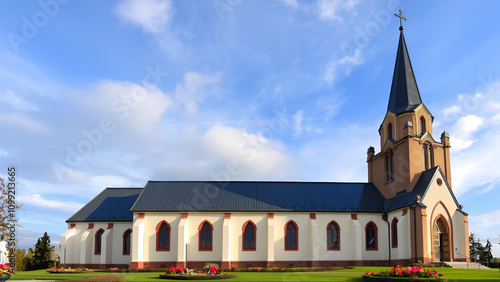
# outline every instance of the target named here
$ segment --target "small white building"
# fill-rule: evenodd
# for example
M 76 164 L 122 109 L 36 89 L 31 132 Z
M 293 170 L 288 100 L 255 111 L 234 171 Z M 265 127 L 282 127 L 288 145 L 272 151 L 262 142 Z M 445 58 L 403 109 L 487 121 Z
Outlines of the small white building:
M 379 130 L 382 151 L 376 154 L 372 146 L 367 153 L 368 183 L 311 182 L 177 181 L 150 181 L 142 188 L 107 188 L 68 220 L 68 229 L 62 237 L 62 264 L 66 267 L 129 267 L 133 268 L 182 266 L 198 267 L 208 262 L 218 263 L 222 267 L 277 267 L 405 264 L 409 262 L 452 261 L 469 261 L 467 216 L 452 193 L 448 134 L 444 132 L 439 143 L 432 137 L 432 123 L 434 118 L 421 100 L 401 28 L 395 68 L 387 112 Z

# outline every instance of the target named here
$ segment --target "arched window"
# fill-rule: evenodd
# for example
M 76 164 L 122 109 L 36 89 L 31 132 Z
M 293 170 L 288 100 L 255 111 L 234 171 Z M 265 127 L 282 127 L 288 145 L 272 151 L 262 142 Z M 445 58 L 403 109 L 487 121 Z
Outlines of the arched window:
M 391 151 L 390 156 L 390 168 L 391 180 L 395 179 L 394 178 L 394 168 L 395 170 L 394 161 L 394 155 Z
M 391 173 L 390 162 L 390 158 L 388 154 L 386 157 L 386 181 L 390 181 L 391 179 L 391 175 L 390 171 Z
M 397 223 L 398 225 L 398 219 L 395 217 L 393 220 L 391 225 L 392 245 L 393 248 L 397 248 L 398 246 L 398 228 Z
M 378 250 L 378 230 L 376 224 L 371 221 L 366 225 L 365 229 L 366 239 L 366 250 Z
M 243 233 L 243 251 L 255 251 L 256 249 L 256 228 L 255 224 L 251 221 L 249 220 L 244 224 L 242 229 Z
M 426 131 L 426 121 L 424 117 L 422 115 L 420 118 L 420 125 L 421 133 L 425 133 Z
M 170 251 L 170 226 L 167 221 L 162 221 L 157 225 L 156 232 L 156 250 L 159 251 Z
M 104 232 L 104 231 L 101 227 L 95 234 L 95 248 L 94 253 L 95 255 L 99 255 L 101 254 L 102 242 L 102 236 Z
M 131 236 L 132 230 L 130 229 L 128 229 L 124 232 L 123 237 L 123 255 L 130 255 L 131 241 Z
M 336 221 L 331 221 L 327 226 L 327 250 L 340 250 L 340 230 L 339 226 Z
M 393 132 L 392 123 L 389 123 L 387 128 L 388 132 L 388 139 L 393 139 Z
M 298 227 L 295 222 L 291 220 L 285 226 L 285 251 L 292 250 L 298 250 Z
M 423 147 L 423 151 L 424 157 L 423 156 L 424 164 L 424 170 L 427 170 L 433 167 L 433 161 L 434 163 L 433 157 L 432 144 L 431 144 L 428 142 L 426 142 Z
M 212 251 L 213 233 L 213 227 L 211 223 L 207 221 L 205 221 L 200 224 L 199 229 L 199 250 L 202 251 Z

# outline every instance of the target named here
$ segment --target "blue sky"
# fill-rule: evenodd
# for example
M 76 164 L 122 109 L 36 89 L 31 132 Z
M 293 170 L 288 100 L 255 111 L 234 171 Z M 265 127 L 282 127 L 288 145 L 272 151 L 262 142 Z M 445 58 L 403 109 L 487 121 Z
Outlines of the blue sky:
M 92 1 L 43 0 L 39 1 L 0 1 L 0 127 L 3 137 L 0 142 L 0 162 L 5 169 L 0 174 L 5 176 L 10 165 L 17 168 L 19 201 L 25 208 L 19 215 L 24 227 L 18 232 L 21 247 L 30 247 L 46 230 L 56 244 L 67 227 L 65 220 L 106 187 L 143 187 L 147 180 L 254 180 L 367 181 L 366 150 L 371 145 L 380 150 L 378 128 L 386 112 L 399 34 L 399 20 L 392 15 L 402 8 L 408 21 L 404 23 L 406 40 L 422 99 L 434 116 L 434 138 L 446 129 L 451 135 L 453 190 L 469 216 L 471 232 L 477 233 L 482 240 L 498 243 L 500 238 L 500 171 L 497 160 L 500 156 L 500 68 L 500 29 L 496 20 L 500 4 L 493 1 L 346 1 L 331 0 L 311 1 L 288 0 L 276 1 L 221 0 L 199 1 Z M 500 257 L 500 246 L 495 244 L 494 254 Z

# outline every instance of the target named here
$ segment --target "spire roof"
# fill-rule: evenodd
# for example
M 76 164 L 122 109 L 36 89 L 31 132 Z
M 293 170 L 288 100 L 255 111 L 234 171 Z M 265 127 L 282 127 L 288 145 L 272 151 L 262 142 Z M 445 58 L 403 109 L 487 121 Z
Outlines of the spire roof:
M 414 74 L 407 48 L 402 28 L 400 28 L 400 34 L 396 60 L 395 65 L 389 101 L 388 110 L 395 114 L 399 114 L 404 112 L 411 111 L 418 107 L 422 102 Z

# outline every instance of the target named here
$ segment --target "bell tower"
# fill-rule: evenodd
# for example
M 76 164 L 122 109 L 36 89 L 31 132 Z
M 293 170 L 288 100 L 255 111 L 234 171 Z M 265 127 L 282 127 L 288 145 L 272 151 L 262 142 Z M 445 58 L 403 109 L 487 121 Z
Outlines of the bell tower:
M 422 172 L 437 166 L 444 172 L 446 178 L 451 188 L 450 147 L 449 136 L 447 132 L 443 132 L 439 143 L 434 139 L 432 125 L 434 118 L 422 101 L 413 70 L 407 48 L 403 31 L 402 20 L 407 18 L 401 17 L 401 9 L 399 14 L 394 14 L 400 18 L 400 33 L 395 65 L 387 110 L 386 114 L 379 129 L 381 151 L 376 154 L 374 148 L 370 147 L 367 154 L 368 172 L 368 181 L 373 183 L 386 198 L 392 198 L 399 192 L 404 190 L 408 192 L 412 190 Z

